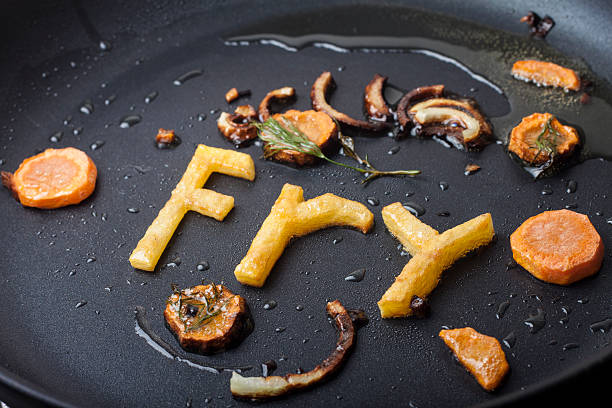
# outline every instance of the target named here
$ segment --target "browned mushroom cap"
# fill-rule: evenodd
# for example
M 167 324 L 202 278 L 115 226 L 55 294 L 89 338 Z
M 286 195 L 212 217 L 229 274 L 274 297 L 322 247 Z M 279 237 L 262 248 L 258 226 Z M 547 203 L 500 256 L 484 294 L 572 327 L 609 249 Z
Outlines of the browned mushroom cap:
M 257 114 L 254 108 L 250 105 L 241 105 L 236 108 L 234 114 L 230 114 L 226 112 L 222 112 L 217 121 L 217 125 L 219 130 L 224 137 L 237 146 L 247 143 L 257 137 L 257 130 L 250 122 L 256 119 Z
M 398 121 L 403 130 L 407 130 L 407 129 L 411 123 L 411 120 L 407 113 L 408 108 L 417 102 L 431 98 L 437 98 L 442 96 L 444 92 L 444 85 L 433 85 L 431 86 L 419 87 L 412 90 L 402 97 L 398 103 L 397 110 Z
M 374 77 L 366 87 L 365 89 L 364 104 L 366 114 L 373 120 L 385 122 L 391 117 L 391 112 L 384 98 L 382 93 L 384 85 L 388 77 L 375 74 Z
M 335 86 L 333 78 L 330 72 L 326 71 L 321 74 L 314 82 L 311 91 L 311 95 L 313 109 L 324 112 L 339 122 L 350 126 L 371 131 L 381 131 L 389 128 L 389 124 L 382 122 L 369 122 L 352 118 L 344 113 L 335 110 L 326 100 L 326 96 L 329 90 Z
M 270 91 L 265 97 L 264 97 L 259 105 L 259 121 L 264 122 L 269 118 L 271 114 L 270 109 L 270 104 L 274 101 L 278 101 L 285 102 L 289 101 L 295 97 L 295 89 L 292 87 L 284 87 Z
M 309 387 L 327 378 L 340 368 L 354 344 L 355 338 L 355 329 L 349 314 L 339 301 L 336 300 L 327 304 L 327 312 L 334 321 L 340 333 L 336 346 L 330 356 L 312 370 L 301 374 L 289 374 L 283 377 L 279 376 L 257 377 L 244 377 L 234 372 L 229 382 L 233 397 L 257 399 L 266 399 L 280 396 L 293 391 Z
M 406 113 L 417 128 L 417 134 L 426 136 L 445 135 L 457 147 L 462 147 L 467 149 L 479 147 L 488 142 L 486 136 L 490 136 L 492 131 L 490 125 L 476 107 L 469 101 L 444 98 L 433 98 L 414 104 Z

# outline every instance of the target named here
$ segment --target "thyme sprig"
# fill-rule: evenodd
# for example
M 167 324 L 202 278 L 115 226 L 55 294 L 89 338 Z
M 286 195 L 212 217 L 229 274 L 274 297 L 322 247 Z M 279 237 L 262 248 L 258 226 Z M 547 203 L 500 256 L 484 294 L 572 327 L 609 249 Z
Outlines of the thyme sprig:
M 552 125 L 552 121 L 555 117 L 550 117 L 546 122 L 542 131 L 538 136 L 535 141 L 535 147 L 539 149 L 533 160 L 534 163 L 543 151 L 544 152 L 547 153 L 551 161 L 554 157 L 556 152 L 556 148 L 558 144 L 558 139 L 561 135 L 559 133 Z M 546 137 L 547 134 L 553 137 Z
M 353 166 L 333 160 L 324 155 L 319 146 L 308 139 L 306 135 L 302 132 L 288 120 L 281 117 L 282 124 L 274 118 L 270 118 L 262 123 L 253 122 L 253 124 L 258 130 L 259 138 L 268 144 L 264 156 L 267 158 L 282 150 L 290 150 L 310 155 L 327 161 L 333 164 L 354 170 L 365 175 L 365 179 L 361 183 L 366 183 L 378 177 L 404 175 L 412 176 L 420 174 L 420 170 L 409 170 L 381 171 L 374 168 L 367 158 L 363 159 L 356 154 L 354 148 L 354 144 L 351 138 L 340 134 L 340 141 L 346 154 L 353 158 L 360 164 L 365 165 L 366 169 Z

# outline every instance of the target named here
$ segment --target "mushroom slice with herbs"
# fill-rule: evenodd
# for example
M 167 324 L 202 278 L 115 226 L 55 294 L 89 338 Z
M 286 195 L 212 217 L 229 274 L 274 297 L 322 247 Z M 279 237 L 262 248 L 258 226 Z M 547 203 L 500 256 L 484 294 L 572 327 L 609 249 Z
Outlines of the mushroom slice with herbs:
M 403 130 L 408 130 L 411 126 L 412 123 L 410 118 L 407 113 L 408 108 L 418 102 L 426 99 L 442 97 L 444 92 L 444 85 L 433 85 L 429 86 L 419 87 L 412 90 L 403 96 L 398 103 L 397 108 L 397 113 L 398 121 Z
M 276 101 L 283 102 L 287 102 L 291 100 L 295 97 L 295 89 L 292 87 L 282 87 L 268 92 L 259 105 L 258 112 L 260 122 L 264 122 L 271 116 L 270 107 L 271 103 Z
M 365 111 L 371 120 L 385 122 L 392 117 L 392 113 L 387 104 L 383 96 L 383 90 L 387 77 L 375 74 L 373 79 L 368 84 L 365 89 L 364 104 Z
M 301 374 L 290 374 L 283 376 L 253 377 L 244 377 L 234 371 L 230 381 L 231 391 L 234 397 L 245 398 L 259 400 L 281 396 L 290 392 L 312 386 L 326 379 L 339 369 L 355 343 L 355 329 L 350 314 L 339 301 L 327 302 L 327 312 L 334 321 L 339 332 L 339 339 L 330 356 L 312 370 Z
M 415 127 L 415 133 L 419 135 L 432 136 L 437 135 L 444 136 L 458 148 L 468 149 L 477 148 L 487 143 L 492 131 L 490 126 L 484 117 L 472 103 L 468 101 L 443 98 L 431 98 L 410 107 L 407 113 Z
M 235 145 L 238 146 L 248 143 L 257 137 L 257 129 L 253 126 L 251 122 L 256 119 L 257 113 L 251 105 L 241 105 L 236 108 L 233 114 L 222 112 L 217 121 L 217 125 L 219 130 L 223 136 Z
M 179 342 L 180 346 L 187 351 L 203 354 L 212 354 L 238 345 L 254 329 L 248 306 L 242 297 L 234 294 L 222 285 L 208 284 L 210 285 L 199 285 L 180 291 L 175 289 L 173 294 L 168 298 L 164 315 L 167 326 L 173 333 Z
M 321 111 L 326 113 L 334 119 L 343 124 L 354 127 L 370 131 L 380 131 L 388 129 L 389 125 L 383 122 L 371 122 L 355 119 L 344 113 L 340 112 L 335 109 L 327 102 L 326 97 L 328 93 L 335 85 L 331 72 L 327 71 L 321 74 L 315 81 L 311 89 L 311 95 L 313 109 L 317 111 Z

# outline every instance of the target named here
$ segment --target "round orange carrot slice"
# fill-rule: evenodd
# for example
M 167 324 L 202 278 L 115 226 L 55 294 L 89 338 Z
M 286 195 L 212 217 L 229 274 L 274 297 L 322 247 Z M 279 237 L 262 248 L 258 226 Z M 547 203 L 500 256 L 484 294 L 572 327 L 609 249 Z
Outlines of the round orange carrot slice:
M 519 158 L 532 165 L 539 165 L 548 162 L 553 156 L 557 158 L 563 158 L 571 155 L 580 143 L 580 139 L 577 131 L 573 127 L 562 125 L 551 113 L 535 113 L 523 118 L 519 125 L 512 129 L 508 146 L 509 151 L 515 153 Z
M 604 252 L 604 246 L 601 238 L 589 220 L 587 216 L 568 210 L 545 211 L 528 219 L 511 235 L 510 239 L 514 260 L 536 277 L 547 282 L 562 285 L 567 285 L 594 274 L 601 268 Z
M 539 61 L 535 60 L 520 60 L 515 62 L 512 68 L 512 74 L 515 78 L 533 82 L 541 86 L 551 86 L 564 88 L 566 90 L 571 90 L 576 91 L 580 89 L 580 80 L 575 71 L 550 62 Z
M 48 149 L 39 154 L 24 160 L 14 174 L 2 171 L 2 183 L 11 190 L 17 199 L 25 206 L 47 209 L 51 209 L 79 203 L 92 194 L 94 190 L 97 176 L 96 166 L 86 153 L 74 148 L 69 147 L 61 149 Z

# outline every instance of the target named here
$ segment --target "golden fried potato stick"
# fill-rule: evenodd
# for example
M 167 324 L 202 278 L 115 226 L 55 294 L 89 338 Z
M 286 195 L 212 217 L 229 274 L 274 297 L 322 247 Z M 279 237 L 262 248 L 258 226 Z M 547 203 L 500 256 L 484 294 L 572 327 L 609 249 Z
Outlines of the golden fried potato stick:
M 413 257 L 433 238 L 438 235 L 438 231 L 422 222 L 403 207 L 401 203 L 397 202 L 387 206 L 382 209 L 382 216 L 385 224 L 392 235 L 398 239 L 403 246 Z
M 302 187 L 285 184 L 270 213 L 263 223 L 246 255 L 235 269 L 234 274 L 239 282 L 246 285 L 261 287 L 264 283 L 275 263 L 281 255 L 291 239 L 321 229 L 333 226 L 351 226 L 366 234 L 373 225 L 373 215 L 363 204 L 328 193 L 304 202 Z
M 172 192 L 171 196 L 136 247 L 129 258 L 131 265 L 135 268 L 147 271 L 153 271 L 166 246 L 183 217 L 190 210 L 222 221 L 233 207 L 235 198 L 210 190 L 201 188 L 212 173 L 216 172 L 253 181 L 255 177 L 254 163 L 251 156 L 231 150 L 216 148 L 199 144 L 182 178 Z
M 383 209 L 383 217 L 388 228 L 413 255 L 393 284 L 389 288 L 378 303 L 382 318 L 410 316 L 414 313 L 410 305 L 414 296 L 424 299 L 430 294 L 437 285 L 443 271 L 469 252 L 490 242 L 495 234 L 490 213 L 483 214 L 440 234 L 431 229 L 417 219 L 405 209 L 400 209 L 401 204 L 395 203 Z M 404 231 L 400 229 L 406 225 L 412 231 Z M 423 240 L 427 234 L 431 237 L 428 241 Z

